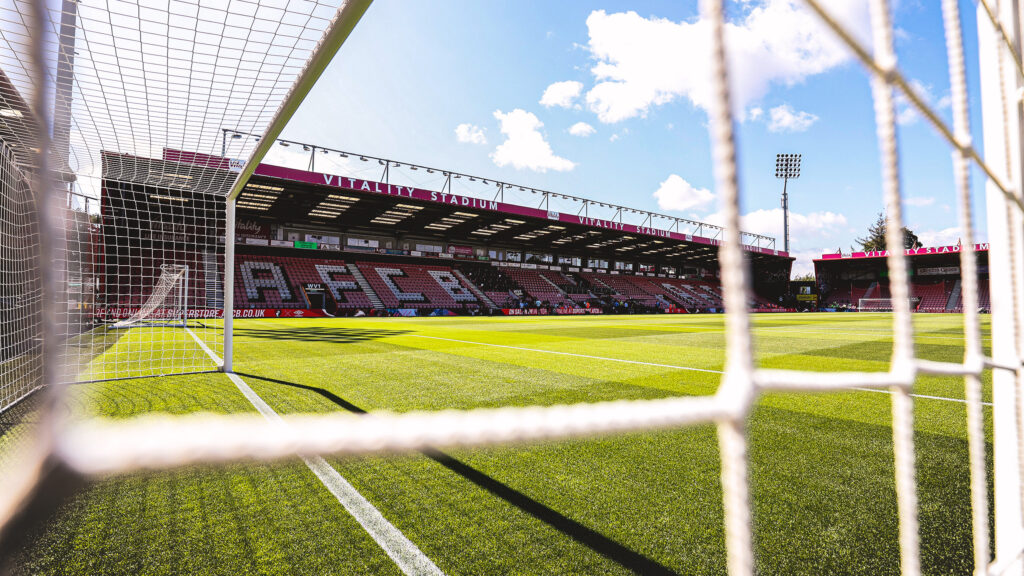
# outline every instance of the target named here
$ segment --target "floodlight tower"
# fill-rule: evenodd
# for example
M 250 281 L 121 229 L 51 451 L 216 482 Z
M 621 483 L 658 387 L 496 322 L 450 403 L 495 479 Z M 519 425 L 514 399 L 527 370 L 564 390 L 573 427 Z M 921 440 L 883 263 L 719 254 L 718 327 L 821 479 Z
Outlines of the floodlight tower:
M 800 177 L 801 158 L 802 154 L 777 154 L 776 167 L 775 176 L 784 180 L 784 186 L 782 196 L 782 205 L 784 220 L 784 249 L 788 254 L 790 250 L 789 241 L 788 195 L 787 190 L 788 179 L 796 179 Z

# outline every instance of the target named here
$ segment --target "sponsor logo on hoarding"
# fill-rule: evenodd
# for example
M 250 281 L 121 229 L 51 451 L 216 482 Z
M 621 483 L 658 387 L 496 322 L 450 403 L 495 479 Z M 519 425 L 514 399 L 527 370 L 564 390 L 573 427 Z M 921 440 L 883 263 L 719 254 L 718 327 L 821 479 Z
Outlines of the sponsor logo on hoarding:
M 516 316 L 539 315 L 548 315 L 548 309 L 502 309 L 504 315 Z
M 597 314 L 603 314 L 603 309 L 594 307 L 592 308 L 564 307 L 554 309 L 554 314 L 565 315 L 574 315 Z
M 556 220 L 556 221 L 560 219 L 560 213 L 556 211 L 548 210 L 547 213 L 547 218 L 551 220 Z

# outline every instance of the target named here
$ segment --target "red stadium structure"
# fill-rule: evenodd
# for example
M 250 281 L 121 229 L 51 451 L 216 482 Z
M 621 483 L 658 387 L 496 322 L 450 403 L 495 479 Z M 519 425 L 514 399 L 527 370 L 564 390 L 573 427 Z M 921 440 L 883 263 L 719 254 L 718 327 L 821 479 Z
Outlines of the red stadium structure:
M 884 301 L 890 297 L 886 261 L 887 251 L 826 254 L 814 261 L 819 302 L 818 308 L 824 310 L 856 310 L 867 311 L 888 309 Z M 960 268 L 960 253 L 962 246 L 929 247 L 906 250 L 910 280 L 912 310 L 920 312 L 963 312 L 961 291 Z M 988 274 L 988 243 L 975 245 L 978 258 L 979 290 L 979 309 L 988 311 L 990 304 Z
M 262 164 L 238 199 L 235 232 L 235 306 L 238 316 L 518 314 L 672 312 L 721 312 L 723 307 L 718 277 L 717 245 L 721 228 L 696 222 L 705 237 L 658 226 L 630 224 L 621 218 L 622 211 L 641 212 L 619 206 L 618 220 L 590 217 L 585 199 L 581 213 L 574 214 L 449 193 L 450 189 L 432 190 Z M 188 266 L 189 309 L 204 309 L 208 315 L 224 301 L 218 266 L 224 253 L 190 252 L 189 238 L 199 235 L 225 236 L 223 229 L 203 229 L 202 221 L 216 227 L 217 218 L 203 216 L 224 209 L 205 196 L 188 194 L 194 183 L 175 181 L 181 166 L 218 173 L 232 169 L 228 159 L 167 150 L 159 160 L 104 153 L 105 178 L 102 193 L 103 240 L 95 250 L 96 266 L 102 273 L 96 301 L 98 315 L 109 320 L 132 314 L 148 296 L 150 287 L 135 285 L 142 279 L 153 279 L 164 260 Z M 746 233 L 756 295 L 749 301 L 754 310 L 779 311 L 786 289 L 793 258 L 775 249 L 771 238 Z M 690 222 L 650 213 L 647 222 L 655 218 Z M 151 229 L 153 221 L 163 222 L 158 230 Z

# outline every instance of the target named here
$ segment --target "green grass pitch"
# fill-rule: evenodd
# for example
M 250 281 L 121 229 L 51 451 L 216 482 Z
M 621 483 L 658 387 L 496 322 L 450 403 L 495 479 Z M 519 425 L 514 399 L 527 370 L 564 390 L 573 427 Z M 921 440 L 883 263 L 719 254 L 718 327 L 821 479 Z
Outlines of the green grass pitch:
M 726 566 L 718 448 L 713 426 L 533 444 L 328 461 L 446 574 L 723 574 Z M 237 320 L 235 370 L 280 414 L 339 411 L 459 409 L 712 394 L 718 386 L 719 374 L 613 361 L 617 359 L 721 371 L 725 350 L 722 315 L 605 317 Z M 271 465 L 247 463 L 125 476 L 96 482 L 67 502 L 16 561 L 17 571 L 29 574 L 400 574 L 396 566 L 303 464 L 296 462 Z M 851 391 L 831 394 L 777 393 L 761 395 L 748 426 L 758 572 L 765 574 L 895 574 L 899 570 L 889 394 Z M 915 399 L 916 457 L 923 566 L 928 574 L 968 574 L 972 570 L 965 405 L 951 400 Z M 763 367 L 824 371 L 887 369 L 891 345 L 890 316 L 883 314 L 775 314 L 755 316 L 756 363 Z M 73 385 L 74 405 L 80 412 L 121 418 L 148 412 L 254 412 L 253 408 L 223 373 Z M 962 318 L 957 315 L 916 315 L 918 357 L 959 363 L 963 356 Z M 921 377 L 914 393 L 960 400 L 965 394 L 961 378 Z M 17 410 L 0 416 L 0 464 L 13 465 L 2 449 L 24 433 L 30 417 Z M 139 330 L 101 350 L 96 362 L 120 354 Z M 985 401 L 990 401 L 990 374 L 985 376 Z

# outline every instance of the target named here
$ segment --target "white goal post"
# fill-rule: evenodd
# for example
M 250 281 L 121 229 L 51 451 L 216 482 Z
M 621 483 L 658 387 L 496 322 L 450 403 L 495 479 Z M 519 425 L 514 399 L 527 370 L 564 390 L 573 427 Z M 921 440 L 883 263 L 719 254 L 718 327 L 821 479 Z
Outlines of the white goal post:
M 862 298 L 858 300 L 858 311 L 881 311 L 890 312 L 894 310 L 894 298 Z M 920 298 L 908 298 L 908 306 L 913 311 L 920 302 Z
M 189 280 L 189 266 L 181 264 L 161 264 L 160 269 L 161 273 L 150 295 L 140 308 L 129 317 L 111 324 L 111 328 L 129 328 L 135 326 L 166 327 L 174 326 L 187 327 L 188 316 Z

